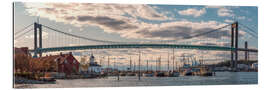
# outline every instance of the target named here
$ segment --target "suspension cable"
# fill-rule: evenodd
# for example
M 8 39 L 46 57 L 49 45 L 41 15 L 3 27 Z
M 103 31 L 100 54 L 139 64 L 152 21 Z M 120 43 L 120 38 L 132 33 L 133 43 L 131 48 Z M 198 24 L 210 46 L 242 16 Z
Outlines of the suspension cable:
M 27 31 L 23 33 L 16 37 L 14 38 L 17 39 L 24 35 L 28 33 L 32 30 L 34 29 L 32 28 Z
M 258 36 L 257 35 L 250 32 L 249 31 L 251 30 L 246 31 L 246 32 L 254 37 L 258 38 Z M 240 29 L 242 27 L 243 28 L 245 27 L 240 26 Z M 245 30 L 245 29 L 244 28 L 244 30 Z
M 71 36 L 78 38 L 84 39 L 87 40 L 99 42 L 110 43 L 124 43 L 122 42 L 109 41 L 101 40 L 93 39 L 80 36 L 79 36 L 72 34 L 61 31 L 50 27 L 45 25 L 41 25 L 43 26 L 44 26 L 44 27 L 57 32 L 60 33 Z
M 195 37 L 197 37 L 207 34 L 217 31 L 220 29 L 222 29 L 228 26 L 230 26 L 230 24 L 228 24 L 226 25 L 216 29 L 214 29 L 210 31 L 198 34 L 191 36 L 184 37 L 185 39 L 189 39 Z
M 254 32 L 256 31 L 243 24 L 239 23 L 240 24 L 243 26 L 245 27 L 243 28 L 245 28 L 252 32 L 257 34 L 257 32 Z
M 79 38 L 83 39 L 97 42 L 112 43 L 128 43 L 126 42 L 120 42 L 114 41 L 100 40 L 89 38 L 81 36 L 76 35 L 61 31 L 57 29 L 55 29 L 51 27 L 44 25 L 41 26 L 45 26 L 44 27 L 57 32 L 60 33 L 71 36 L 78 38 Z M 191 36 L 185 37 L 182 39 L 190 39 L 194 37 L 197 37 L 207 34 L 217 31 L 220 29 L 222 29 L 230 25 L 229 23 L 228 25 L 226 25 L 216 29 L 214 29 L 210 31 L 198 34 Z M 159 42 L 167 42 L 167 43 L 171 42 L 175 42 L 178 40 L 164 40 L 160 41 L 156 41 Z M 128 42 L 131 43 L 142 43 L 140 42 Z M 152 42 L 156 42 L 154 41 L 149 41 Z
M 17 32 L 16 31 L 14 35 L 18 34 L 25 30 L 29 27 L 33 25 L 33 23 L 31 23 L 31 24 L 18 31 Z

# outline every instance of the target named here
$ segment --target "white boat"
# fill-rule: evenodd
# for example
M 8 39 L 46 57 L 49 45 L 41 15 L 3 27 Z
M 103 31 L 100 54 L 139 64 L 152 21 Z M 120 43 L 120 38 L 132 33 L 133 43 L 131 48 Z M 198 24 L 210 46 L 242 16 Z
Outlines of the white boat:
M 147 72 L 149 73 L 145 72 L 147 73 L 143 73 L 143 76 L 146 77 L 153 77 L 154 75 L 154 74 L 150 72 L 151 73 Z

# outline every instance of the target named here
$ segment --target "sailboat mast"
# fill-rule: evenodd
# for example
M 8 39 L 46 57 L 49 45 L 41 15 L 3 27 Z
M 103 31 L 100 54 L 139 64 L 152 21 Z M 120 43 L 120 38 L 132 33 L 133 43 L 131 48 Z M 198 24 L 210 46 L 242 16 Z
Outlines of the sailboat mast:
M 173 51 L 173 72 L 174 70 L 174 58 L 175 60 L 174 53 L 174 48 Z
M 103 59 L 99 58 L 100 62 L 100 65 L 102 65 L 102 60 Z
M 110 60 L 108 55 L 108 59 L 107 66 L 108 64 L 107 68 L 109 68 L 110 64 Z
M 140 81 L 141 71 L 140 69 L 141 65 L 140 67 L 141 56 L 141 52 L 139 48 L 139 79 Z
M 147 61 L 147 73 L 148 71 L 148 59 Z
M 133 69 L 135 73 L 136 70 L 136 62 L 134 60 L 134 68 Z
M 159 63 L 159 71 L 161 71 L 161 56 L 160 54 Z
M 169 72 L 169 57 L 170 59 L 169 54 L 169 50 L 168 52 L 168 58 L 167 56 L 168 61 L 166 62 L 168 62 L 167 69 Z
M 155 62 L 156 60 L 156 71 L 158 71 L 158 60 L 156 58 Z
M 132 66 L 131 55 L 130 58 L 130 70 L 132 70 Z

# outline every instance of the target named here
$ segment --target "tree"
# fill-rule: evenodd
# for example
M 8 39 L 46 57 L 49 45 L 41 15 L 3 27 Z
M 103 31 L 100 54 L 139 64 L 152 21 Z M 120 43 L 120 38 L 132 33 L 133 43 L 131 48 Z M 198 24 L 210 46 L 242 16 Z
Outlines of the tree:
M 31 71 L 30 70 L 30 61 L 31 57 L 27 55 L 23 54 L 18 53 L 20 54 L 15 54 L 14 59 L 15 63 L 15 67 L 14 65 L 16 71 L 25 72 Z

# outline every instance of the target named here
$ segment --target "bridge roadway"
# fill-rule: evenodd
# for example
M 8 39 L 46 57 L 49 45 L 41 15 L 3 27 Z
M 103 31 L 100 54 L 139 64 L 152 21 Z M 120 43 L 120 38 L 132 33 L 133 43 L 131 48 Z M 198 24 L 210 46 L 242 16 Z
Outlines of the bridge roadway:
M 93 45 L 75 46 L 58 47 L 42 48 L 38 48 L 36 51 L 36 53 L 43 52 L 51 52 L 60 51 L 77 50 L 95 49 L 109 49 L 126 48 L 166 48 L 185 49 L 189 49 L 206 50 L 212 50 L 223 51 L 227 51 L 236 50 L 236 48 L 227 47 L 221 46 L 212 46 L 194 45 L 187 45 L 169 44 L 113 44 L 109 45 Z M 258 50 L 256 49 L 252 49 L 238 48 L 238 51 L 245 51 L 254 52 L 258 52 Z M 30 52 L 35 52 L 35 50 L 30 50 Z

